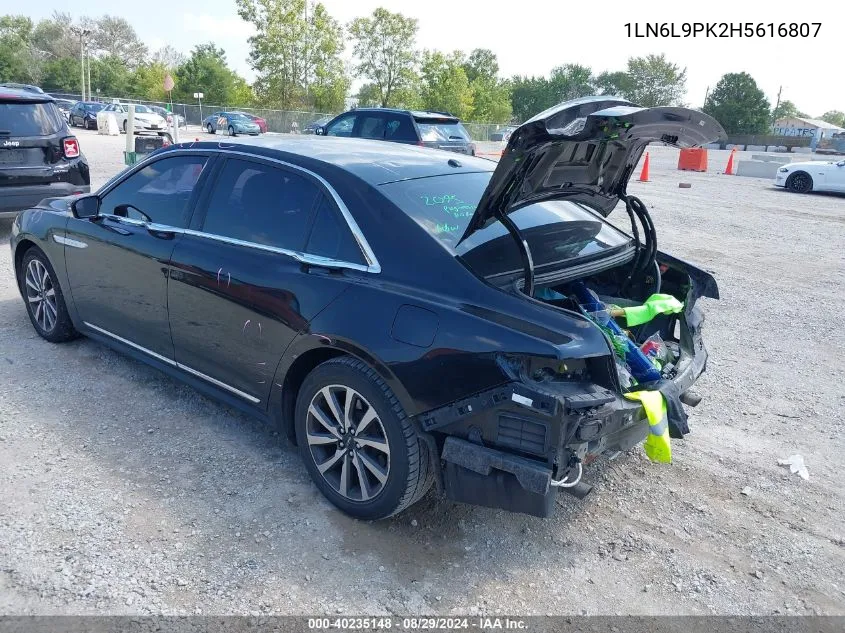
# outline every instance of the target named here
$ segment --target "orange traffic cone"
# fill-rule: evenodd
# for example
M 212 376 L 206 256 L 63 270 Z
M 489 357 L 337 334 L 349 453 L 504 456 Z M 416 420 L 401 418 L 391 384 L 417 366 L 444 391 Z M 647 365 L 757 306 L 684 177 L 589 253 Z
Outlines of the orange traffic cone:
M 734 147 L 731 152 L 724 174 L 727 175 L 734 175 L 733 168 L 734 156 L 736 152 L 736 148 Z
M 648 151 L 646 152 L 644 164 L 639 179 L 640 182 L 649 182 L 649 166 L 650 160 Z

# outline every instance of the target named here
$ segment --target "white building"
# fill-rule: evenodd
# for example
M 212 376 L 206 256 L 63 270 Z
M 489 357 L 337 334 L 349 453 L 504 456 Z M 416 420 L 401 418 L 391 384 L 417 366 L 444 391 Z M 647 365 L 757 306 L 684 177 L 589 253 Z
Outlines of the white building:
M 776 121 L 772 128 L 773 134 L 779 136 L 791 136 L 814 137 L 819 140 L 823 138 L 829 138 L 835 134 L 845 132 L 845 129 L 831 124 L 821 120 L 797 117 L 788 117 Z

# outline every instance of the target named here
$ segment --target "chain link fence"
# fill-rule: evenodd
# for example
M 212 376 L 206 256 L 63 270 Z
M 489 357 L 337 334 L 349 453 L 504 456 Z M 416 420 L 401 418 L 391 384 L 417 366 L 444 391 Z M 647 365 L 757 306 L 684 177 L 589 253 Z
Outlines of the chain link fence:
M 204 103 L 186 104 L 174 103 L 171 110 L 184 118 L 188 125 L 202 126 L 205 118 L 217 112 L 233 111 L 244 112 L 266 119 L 268 132 L 287 133 L 303 129 L 312 122 L 325 117 L 331 117 L 339 113 L 329 113 L 280 110 L 265 108 L 253 108 L 208 104 Z M 491 135 L 504 129 L 506 125 L 472 122 L 462 122 L 474 141 L 491 141 Z M 117 101 L 124 103 L 134 103 L 152 106 L 168 107 L 170 103 L 155 101 L 97 96 L 90 100 L 105 103 Z M 50 92 L 53 97 L 80 101 L 81 95 L 77 94 Z

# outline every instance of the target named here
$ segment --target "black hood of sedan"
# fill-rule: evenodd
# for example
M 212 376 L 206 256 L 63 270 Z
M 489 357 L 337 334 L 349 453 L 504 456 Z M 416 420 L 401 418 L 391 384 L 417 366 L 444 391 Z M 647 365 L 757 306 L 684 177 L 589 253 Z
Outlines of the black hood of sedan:
M 529 204 L 546 200 L 563 199 L 584 204 L 606 216 L 614 209 L 647 145 L 655 141 L 683 148 L 703 145 L 725 136 L 722 126 L 712 117 L 691 109 L 672 107 L 641 108 L 625 100 L 607 97 L 587 97 L 557 105 L 537 115 L 514 131 L 469 224 L 460 241 L 494 221 L 499 215 L 510 213 Z

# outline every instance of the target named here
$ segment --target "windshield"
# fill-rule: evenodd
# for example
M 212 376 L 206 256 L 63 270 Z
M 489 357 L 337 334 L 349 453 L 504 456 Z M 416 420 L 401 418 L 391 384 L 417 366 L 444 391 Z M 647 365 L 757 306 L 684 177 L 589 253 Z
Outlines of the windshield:
M 431 142 L 470 141 L 469 135 L 460 122 L 428 122 L 417 119 L 417 123 L 422 141 Z
M 62 127 L 62 121 L 54 104 L 50 103 L 0 103 L 0 139 L 9 136 L 42 136 L 56 133 Z
M 148 107 L 144 105 L 136 104 L 135 107 L 135 112 L 136 114 L 141 113 L 145 113 L 150 114 L 155 112 Z
M 87 111 L 96 112 L 100 111 L 104 108 L 104 104 L 98 103 L 90 103 L 92 104 L 87 104 L 84 106 Z
M 517 269 L 521 266 L 519 252 L 505 227 L 498 221 L 473 233 L 463 243 L 458 244 L 493 173 L 491 172 L 444 175 L 390 183 L 379 186 L 383 193 L 453 254 L 465 257 L 472 267 L 484 275 Z M 536 266 L 597 254 L 607 249 L 628 244 L 629 238 L 589 209 L 569 201 L 548 201 L 529 205 L 509 214 L 528 242 Z
M 251 119 L 245 115 L 240 113 L 234 113 L 229 115 L 229 118 L 232 119 L 242 121 L 250 121 Z

